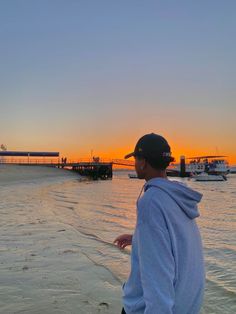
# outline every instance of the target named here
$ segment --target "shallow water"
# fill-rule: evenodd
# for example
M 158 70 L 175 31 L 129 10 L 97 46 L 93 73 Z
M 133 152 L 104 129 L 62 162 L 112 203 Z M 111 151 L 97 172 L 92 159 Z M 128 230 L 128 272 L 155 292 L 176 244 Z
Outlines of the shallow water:
M 122 233 L 131 233 L 135 224 L 135 202 L 144 182 L 140 180 L 129 180 L 127 171 L 115 171 L 113 180 L 105 181 L 80 181 L 78 176 L 58 169 L 15 167 L 11 166 L 5 167 L 0 165 L 0 195 L 1 199 L 0 208 L 1 228 L 8 228 L 18 226 L 23 222 L 15 220 L 11 212 L 18 211 L 17 220 L 26 208 L 32 217 L 42 208 L 46 217 L 63 226 L 72 228 L 80 238 L 80 242 L 72 244 L 74 248 L 80 250 L 95 265 L 100 265 L 105 268 L 119 285 L 126 279 L 129 273 L 129 261 L 130 255 L 129 250 L 119 251 L 112 243 L 115 237 Z M 207 275 L 205 302 L 201 313 L 208 314 L 236 313 L 236 266 L 235 262 L 236 252 L 235 240 L 236 236 L 236 175 L 229 175 L 227 182 L 196 182 L 185 179 L 177 179 L 184 181 L 191 187 L 203 193 L 203 199 L 199 207 L 201 214 L 198 222 L 202 235 L 204 247 Z M 9 245 L 6 240 L 5 247 Z

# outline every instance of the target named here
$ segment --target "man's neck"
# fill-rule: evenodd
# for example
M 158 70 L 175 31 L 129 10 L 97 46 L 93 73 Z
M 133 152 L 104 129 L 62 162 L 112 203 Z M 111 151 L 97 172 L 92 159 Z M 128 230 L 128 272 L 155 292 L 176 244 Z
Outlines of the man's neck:
M 156 178 L 160 178 L 167 179 L 166 170 L 154 170 L 156 171 L 151 171 L 151 172 L 146 174 L 145 179 L 145 181 L 149 181 L 151 179 Z

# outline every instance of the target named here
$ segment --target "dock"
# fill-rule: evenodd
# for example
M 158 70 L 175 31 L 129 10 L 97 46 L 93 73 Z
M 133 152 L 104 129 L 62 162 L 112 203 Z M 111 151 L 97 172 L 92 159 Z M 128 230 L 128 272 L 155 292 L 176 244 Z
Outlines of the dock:
M 91 178 L 94 180 L 100 179 L 104 180 L 108 179 L 112 179 L 113 175 L 113 163 L 111 162 L 80 162 L 76 163 L 68 163 L 60 165 L 59 164 L 59 168 L 61 167 L 63 168 L 70 169 L 75 172 L 82 176 L 86 176 Z
M 112 179 L 113 175 L 113 163 L 94 163 L 96 164 L 91 163 L 85 164 L 87 163 L 81 163 L 77 166 L 73 166 L 72 170 L 79 173 L 79 174 L 83 176 L 87 176 L 93 179 L 94 180 L 100 179 L 104 180 L 108 179 Z
M 68 161 L 67 163 L 67 158 L 60 158 L 60 152 L 43 152 L 21 151 L 0 151 L 0 164 L 32 166 L 37 166 L 52 167 L 62 169 L 66 169 L 78 173 L 79 175 L 88 177 L 94 180 L 100 179 L 104 180 L 108 179 L 112 179 L 113 175 L 113 165 L 133 167 L 135 163 L 120 159 L 102 160 L 99 158 L 88 159 L 86 160 Z

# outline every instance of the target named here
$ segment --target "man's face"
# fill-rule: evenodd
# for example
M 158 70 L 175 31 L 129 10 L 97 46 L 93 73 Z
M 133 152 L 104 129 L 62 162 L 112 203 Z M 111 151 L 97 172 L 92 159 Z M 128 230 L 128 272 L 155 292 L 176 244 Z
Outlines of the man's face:
M 137 175 L 139 179 L 144 179 L 145 177 L 146 171 L 145 173 L 146 165 L 146 161 L 145 159 L 141 157 L 135 156 L 135 168 Z

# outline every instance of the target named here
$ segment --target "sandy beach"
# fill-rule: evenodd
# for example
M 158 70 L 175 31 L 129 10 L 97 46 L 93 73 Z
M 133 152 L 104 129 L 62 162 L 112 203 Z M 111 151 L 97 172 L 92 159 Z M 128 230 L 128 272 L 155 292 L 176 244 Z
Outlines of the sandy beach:
M 121 308 L 121 283 L 110 270 L 94 261 L 81 250 L 81 245 L 87 245 L 87 239 L 71 226 L 59 222 L 55 215 L 51 214 L 48 205 L 44 201 L 42 188 L 40 197 L 33 184 L 10 184 L 9 181 L 7 186 L 1 188 L 1 209 L 0 216 L 1 226 L 0 230 L 1 248 L 0 276 L 1 280 L 0 291 L 0 313 L 8 314 L 19 313 L 51 313 L 95 313 L 119 313 Z M 48 170 L 44 171 L 49 181 L 51 172 L 55 175 L 55 170 Z M 30 173 L 27 174 L 23 177 L 30 180 Z M 12 177 L 9 171 L 8 178 Z M 39 177 L 44 177 L 42 172 Z

